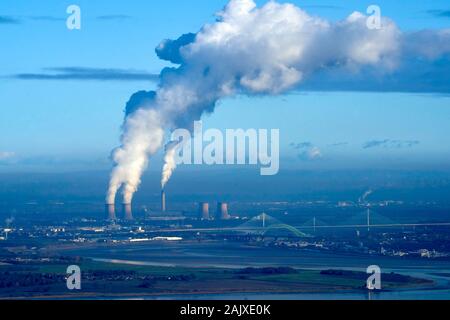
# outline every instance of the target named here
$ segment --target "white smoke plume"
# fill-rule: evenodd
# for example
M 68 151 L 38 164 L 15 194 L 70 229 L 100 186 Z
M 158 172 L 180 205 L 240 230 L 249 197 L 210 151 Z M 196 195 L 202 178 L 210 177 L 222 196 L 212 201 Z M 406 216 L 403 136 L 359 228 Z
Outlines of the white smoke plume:
M 420 44 L 408 45 L 404 43 L 424 39 L 423 34 L 403 34 L 392 20 L 383 17 L 381 30 L 370 30 L 367 26 L 367 17 L 357 11 L 344 20 L 334 23 L 310 15 L 293 4 L 280 4 L 272 0 L 259 9 L 253 0 L 231 0 L 225 8 L 217 14 L 216 22 L 204 25 L 197 34 L 186 34 L 175 40 L 164 40 L 155 51 L 161 59 L 177 64 L 179 68 L 166 68 L 161 72 L 159 86 L 156 92 L 139 92 L 133 96 L 127 106 L 127 115 L 123 126 L 122 145 L 113 152 L 114 167 L 107 198 L 107 203 L 113 203 L 117 191 L 122 185 L 125 203 L 129 203 L 140 182 L 140 178 L 148 163 L 148 159 L 164 145 L 164 133 L 175 128 L 190 128 L 193 121 L 199 120 L 204 113 L 213 112 L 217 101 L 223 98 L 241 94 L 249 95 L 280 94 L 297 88 L 310 76 L 328 70 L 341 70 L 347 74 L 355 74 L 370 67 L 381 75 L 394 71 L 405 55 L 423 54 L 430 58 L 434 54 L 448 53 L 449 49 L 441 44 L 450 38 L 450 33 L 442 31 L 439 35 L 440 42 L 432 45 L 440 48 L 421 53 Z M 167 148 L 162 184 L 166 184 L 174 169 L 173 148 Z
M 177 150 L 178 145 L 179 146 L 180 142 L 173 141 L 166 145 L 165 150 L 164 163 L 162 173 L 161 187 L 163 190 L 170 179 L 173 173 L 177 166 L 175 159 L 175 157 Z
M 164 130 L 162 126 L 162 120 L 159 114 L 155 110 L 149 109 L 140 109 L 127 117 L 123 128 L 124 132 L 122 136 L 122 146 L 113 152 L 113 159 L 116 164 L 112 173 L 107 198 L 107 204 L 113 204 L 115 200 L 115 196 L 120 186 L 123 185 L 123 204 L 130 204 L 132 200 L 133 195 L 137 190 L 140 183 L 141 176 L 148 163 L 148 157 L 156 153 L 162 145 L 164 137 Z
M 373 190 L 369 190 L 367 191 L 363 194 L 359 200 L 360 203 L 365 203 L 367 199 L 374 191 Z

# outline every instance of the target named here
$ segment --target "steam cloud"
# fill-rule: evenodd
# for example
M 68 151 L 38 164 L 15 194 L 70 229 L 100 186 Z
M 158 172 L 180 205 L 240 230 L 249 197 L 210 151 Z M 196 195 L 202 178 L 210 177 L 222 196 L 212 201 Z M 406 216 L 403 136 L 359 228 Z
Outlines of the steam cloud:
M 253 0 L 231 0 L 225 8 L 217 14 L 217 21 L 206 25 L 196 34 L 186 34 L 175 40 L 165 40 L 155 49 L 159 58 L 178 64 L 178 68 L 165 68 L 161 73 L 158 89 L 154 92 L 138 92 L 131 99 L 127 106 L 120 147 L 113 151 L 112 157 L 115 163 L 111 177 L 107 199 L 107 203 L 114 203 L 116 192 L 123 186 L 124 203 L 130 203 L 140 183 L 141 176 L 148 164 L 148 159 L 163 147 L 165 132 L 179 128 L 191 128 L 193 122 L 200 119 L 204 113 L 213 112 L 219 99 L 241 94 L 250 95 L 268 95 L 279 94 L 295 89 L 311 76 L 320 72 L 340 70 L 346 74 L 352 75 L 369 68 L 381 75 L 390 73 L 398 67 L 404 56 L 411 57 L 421 56 L 425 59 L 435 59 L 449 52 L 450 30 L 431 31 L 403 34 L 392 20 L 383 17 L 381 30 L 370 30 L 367 26 L 367 17 L 357 11 L 344 20 L 334 23 L 310 15 L 292 4 L 281 4 L 271 1 L 258 9 Z M 174 170 L 174 142 L 169 142 L 166 148 L 162 185 L 166 184 Z M 428 36 L 436 40 L 430 43 Z
M 177 150 L 178 142 L 170 142 L 166 147 L 166 151 L 164 159 L 164 164 L 162 172 L 162 175 L 161 186 L 163 190 L 170 179 L 173 173 L 177 166 L 176 163 L 175 159 L 175 155 Z
M 369 190 L 367 191 L 360 197 L 359 202 L 361 203 L 365 203 L 367 198 L 368 197 L 374 192 L 373 190 Z

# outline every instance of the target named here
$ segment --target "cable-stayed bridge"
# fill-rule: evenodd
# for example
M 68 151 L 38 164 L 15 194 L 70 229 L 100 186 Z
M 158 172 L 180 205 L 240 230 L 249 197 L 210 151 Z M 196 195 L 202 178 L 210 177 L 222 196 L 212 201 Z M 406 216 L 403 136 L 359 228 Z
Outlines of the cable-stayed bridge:
M 334 229 L 367 229 L 369 233 L 372 229 L 393 228 L 420 227 L 450 227 L 450 222 L 446 223 L 397 223 L 391 219 L 384 216 L 370 209 L 358 213 L 338 224 L 327 223 L 318 219 L 315 217 L 298 226 L 294 226 L 284 223 L 277 219 L 265 213 L 256 216 L 242 224 L 236 227 L 232 227 L 222 228 L 218 227 L 208 228 L 194 228 L 172 229 L 160 229 L 154 232 L 162 233 L 169 232 L 235 232 L 253 235 L 272 236 L 294 236 L 300 238 L 305 238 L 310 237 L 310 234 L 319 230 Z
M 308 235 L 302 232 L 293 226 L 283 223 L 277 219 L 265 213 L 261 213 L 263 214 L 257 216 L 233 229 L 236 231 L 240 231 L 249 234 L 256 234 L 267 235 L 284 233 L 293 235 L 300 238 L 304 237 L 308 237 Z
M 366 226 L 369 232 L 371 225 L 396 225 L 395 221 L 380 214 L 368 208 L 367 210 L 356 214 L 345 221 L 343 224 L 353 226 L 351 225 Z
M 301 228 L 306 228 L 308 229 L 313 228 L 314 232 L 319 228 L 327 225 L 327 223 L 315 217 L 313 217 L 313 218 L 307 221 L 300 226 L 298 227 Z

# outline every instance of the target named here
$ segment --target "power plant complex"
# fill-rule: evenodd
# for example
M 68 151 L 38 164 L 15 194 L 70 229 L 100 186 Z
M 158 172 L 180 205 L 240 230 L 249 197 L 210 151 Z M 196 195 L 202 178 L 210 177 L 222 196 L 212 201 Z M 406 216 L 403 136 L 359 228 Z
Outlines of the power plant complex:
M 229 212 L 229 208 L 228 203 L 224 202 L 218 202 L 217 204 L 216 211 L 212 214 L 210 210 L 210 203 L 206 202 L 200 202 L 198 209 L 198 218 L 201 220 L 227 220 L 231 219 Z M 122 218 L 118 218 L 126 221 L 130 221 L 134 220 L 131 203 L 127 203 L 122 205 Z M 114 204 L 105 204 L 105 211 L 106 215 L 110 221 L 118 220 L 116 213 L 116 209 Z M 165 190 L 161 190 L 160 209 L 161 216 L 170 215 L 167 209 L 166 194 Z
M 117 220 L 116 210 L 114 204 L 106 204 L 105 207 L 105 211 L 108 218 L 108 220 L 112 221 Z M 123 204 L 122 207 L 122 211 L 124 219 L 129 221 L 133 220 L 132 208 L 131 204 Z
M 201 202 L 199 205 L 199 218 L 203 220 L 213 220 L 214 218 L 222 220 L 227 220 L 231 219 L 231 217 L 228 210 L 228 203 L 222 202 L 218 202 L 215 217 L 211 215 L 210 210 L 210 204 L 206 202 Z

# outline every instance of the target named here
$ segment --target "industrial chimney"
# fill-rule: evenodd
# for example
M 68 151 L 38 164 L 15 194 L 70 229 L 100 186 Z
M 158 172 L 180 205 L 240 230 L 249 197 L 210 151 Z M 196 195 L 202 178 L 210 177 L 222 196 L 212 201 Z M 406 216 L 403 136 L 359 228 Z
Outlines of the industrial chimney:
M 125 220 L 129 220 L 127 221 L 133 220 L 132 208 L 131 204 L 123 204 L 123 211 Z
M 222 220 L 228 220 L 231 218 L 228 212 L 228 204 L 226 203 L 218 203 L 217 211 L 217 215 L 221 217 L 219 218 Z
M 115 220 L 116 220 L 115 205 L 113 204 L 106 204 L 105 206 L 105 210 L 107 217 L 108 215 L 108 220 L 112 221 Z
M 166 196 L 164 188 L 161 193 L 161 212 L 166 212 Z
M 201 219 L 206 220 L 210 220 L 209 203 L 203 202 L 199 204 L 199 212 Z

